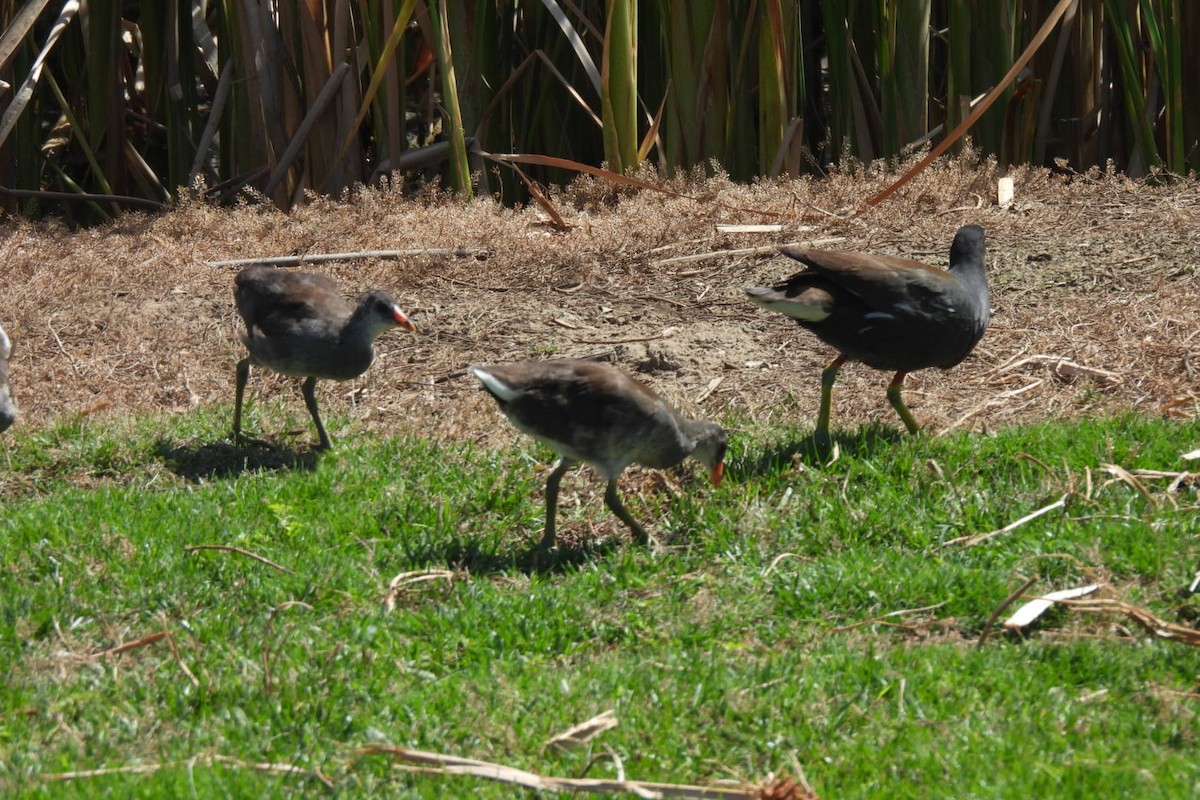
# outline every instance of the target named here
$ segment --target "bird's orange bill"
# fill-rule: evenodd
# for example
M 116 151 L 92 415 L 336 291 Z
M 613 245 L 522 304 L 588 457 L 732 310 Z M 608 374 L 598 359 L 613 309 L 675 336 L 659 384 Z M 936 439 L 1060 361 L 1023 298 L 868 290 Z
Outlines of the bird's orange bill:
M 396 322 L 399 326 L 409 331 L 415 332 L 416 327 L 399 308 L 393 308 L 393 315 Z
M 719 487 L 719 486 L 723 479 L 724 473 L 724 462 L 722 461 L 717 464 L 712 470 L 710 475 L 710 479 L 714 487 Z

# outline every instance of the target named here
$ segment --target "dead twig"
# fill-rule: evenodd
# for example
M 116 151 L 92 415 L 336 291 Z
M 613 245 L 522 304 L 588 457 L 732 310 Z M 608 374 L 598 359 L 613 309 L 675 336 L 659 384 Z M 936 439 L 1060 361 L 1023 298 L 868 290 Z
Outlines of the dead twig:
M 1062 356 L 1047 354 L 1035 354 L 1009 364 L 1004 365 L 992 371 L 989 375 L 996 376 L 1017 369 L 1027 364 L 1041 364 L 1047 366 L 1053 375 L 1065 380 L 1073 380 L 1077 378 L 1089 378 L 1107 387 L 1115 387 L 1124 384 L 1125 380 L 1121 374 L 1114 371 L 1079 364 Z
M 975 415 L 989 406 L 998 402 L 996 398 L 989 398 L 977 404 L 948 425 L 937 431 L 937 436 L 943 436 L 959 428 Z
M 800 554 L 792 552 L 784 552 L 775 557 L 767 568 L 762 573 L 763 578 L 768 577 L 778 566 L 782 561 L 788 558 L 798 558 L 805 562 L 813 560 L 811 557 L 804 556 Z
M 184 661 L 173 636 L 169 630 L 166 618 L 162 618 L 163 626 L 163 632 L 174 657 L 181 669 L 194 687 L 199 688 L 200 682 Z
M 333 781 L 322 773 L 318 768 L 308 769 L 287 763 L 277 762 L 249 762 L 231 757 L 217 754 L 211 757 L 211 762 L 236 766 L 253 771 L 277 774 L 294 775 L 300 777 L 311 777 L 332 790 L 334 786 Z
M 265 633 L 262 639 L 262 648 L 261 657 L 264 693 L 268 695 L 272 693 L 274 684 L 272 671 L 273 659 L 277 661 L 286 641 L 287 636 L 295 626 L 286 624 L 281 633 L 278 644 L 273 653 L 272 646 L 274 638 L 276 620 L 281 612 L 297 607 L 312 611 L 314 607 L 302 601 L 292 600 L 280 604 L 273 609 L 267 623 Z
M 572 339 L 571 341 L 578 344 L 599 345 L 612 345 L 655 341 L 670 338 L 677 332 L 673 329 L 669 329 L 661 334 L 652 336 L 602 340 L 580 339 Z
M 1111 267 L 1118 266 L 1125 266 L 1146 261 L 1158 257 L 1157 253 L 1153 253 L 1129 258 L 1122 261 L 1100 264 L 1099 266 Z
M 83 202 L 110 203 L 127 206 L 145 208 L 160 212 L 166 211 L 168 207 L 163 203 L 152 199 L 110 194 L 64 192 L 45 190 L 39 190 L 17 189 L 0 186 L 0 196 L 7 196 L 15 199 L 26 198 L 32 198 L 42 200 L 53 200 L 65 202 Z
M 714 227 L 717 232 L 727 234 L 773 233 L 780 233 L 784 231 L 784 224 L 733 224 L 717 223 Z M 799 230 L 812 230 L 811 226 L 804 226 Z
M 712 395 L 724 380 L 724 376 L 719 376 L 712 379 L 702 391 L 696 397 L 695 402 L 697 405 L 702 403 L 711 395 Z
M 62 782 L 120 774 L 146 774 L 153 773 L 165 768 L 178 766 L 188 763 L 184 761 L 176 761 L 134 765 L 57 773 L 42 774 L 39 778 L 45 782 Z
M 995 622 L 1004 611 L 1010 605 L 1038 580 L 1038 576 L 1035 575 L 1027 580 L 1019 587 L 1011 593 L 997 606 L 984 624 L 977 646 L 981 647 L 986 643 Z
M 387 611 L 393 611 L 395 607 L 397 598 L 417 584 L 425 583 L 437 580 L 445 580 L 452 583 L 455 574 L 452 570 L 437 570 L 413 571 L 398 574 L 390 582 L 387 590 L 384 595 L 384 604 Z
M 75 358 L 65 347 L 59 335 L 53 326 L 50 320 L 47 320 L 47 327 L 52 335 L 59 350 L 68 360 L 77 376 L 83 377 L 78 361 Z
M 276 563 L 264 557 L 247 550 L 231 546 L 221 545 L 192 545 L 183 547 L 185 552 L 191 552 L 201 550 L 212 550 L 232 552 L 245 556 L 285 573 L 295 575 L 294 571 Z
M 115 647 L 92 654 L 89 658 L 97 659 L 120 654 L 135 649 L 155 643 L 167 637 L 167 632 L 162 632 L 154 633 L 133 641 L 124 643 Z
M 978 211 L 983 207 L 984 201 L 983 196 L 975 192 L 968 192 L 976 198 L 976 202 L 974 206 L 959 206 L 947 209 L 943 211 L 939 212 L 937 216 L 944 216 L 965 211 Z
M 974 546 L 997 536 L 1008 533 L 1020 526 L 1053 510 L 1064 507 L 1067 495 L 1063 494 L 1058 500 L 1023 517 L 999 529 L 985 533 L 958 537 L 954 539 L 948 540 L 939 545 L 939 549 L 956 545 L 960 545 L 965 548 Z
M 619 724 L 614 709 L 609 709 L 554 736 L 543 744 L 543 748 L 554 748 L 563 751 L 579 747 L 602 733 L 615 727 Z
M 397 259 L 420 256 L 484 257 L 490 252 L 485 249 L 460 247 L 456 248 L 428 248 L 397 250 L 375 250 L 322 254 L 306 254 L 271 257 L 248 258 L 207 262 L 208 266 L 216 268 L 245 266 L 255 264 L 274 266 L 298 266 L 303 264 L 358 260 L 373 258 L 386 259 Z
M 1176 493 L 1181 485 L 1185 483 L 1194 483 L 1200 480 L 1200 473 L 1157 470 L 1147 469 L 1135 469 L 1128 472 L 1133 478 L 1151 480 L 1171 480 L 1166 490 L 1168 494 Z
M 673 264 L 689 263 L 719 258 L 738 256 L 771 255 L 778 253 L 779 245 L 760 246 L 708 252 L 652 261 L 651 266 L 656 268 Z M 808 246 L 817 247 L 845 241 L 845 237 L 827 237 L 807 242 Z
M 1148 502 L 1153 506 L 1159 505 L 1156 500 L 1152 495 L 1147 487 L 1126 469 L 1115 464 L 1102 464 L 1103 471 L 1113 476 L 1118 480 L 1125 483 L 1139 493 L 1143 495 Z
M 917 613 L 934 610 L 945 605 L 949 601 L 942 601 L 942 602 L 924 607 L 909 609 L 903 609 L 891 612 L 872 618 L 847 625 L 834 628 L 829 631 L 831 633 L 840 633 L 864 626 L 878 623 L 893 617 Z
M 429 275 L 452 284 L 482 291 L 486 291 L 500 293 L 505 293 L 511 291 L 535 291 L 534 287 L 520 286 L 484 285 L 451 277 L 432 271 Z
M 44 782 L 63 782 L 123 774 L 150 774 L 163 769 L 200 764 L 210 768 L 215 764 L 229 765 L 260 772 L 291 775 L 315 779 L 330 789 L 334 789 L 334 783 L 318 769 L 307 769 L 290 764 L 275 762 L 249 762 L 227 756 L 217 754 L 213 755 L 182 760 L 141 764 L 58 773 L 43 774 L 39 778 Z
M 32 708 L 24 708 L 7 711 L 0 711 L 0 719 L 4 719 L 10 716 L 17 717 L 28 717 L 37 716 L 39 712 L 38 709 Z

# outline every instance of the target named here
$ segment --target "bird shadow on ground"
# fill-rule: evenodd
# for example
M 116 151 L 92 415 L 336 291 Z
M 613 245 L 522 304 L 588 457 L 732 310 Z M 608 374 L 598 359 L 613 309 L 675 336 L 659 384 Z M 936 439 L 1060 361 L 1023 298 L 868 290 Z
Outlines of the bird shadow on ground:
M 191 445 L 183 445 L 161 438 L 155 443 L 155 452 L 172 472 L 194 484 L 207 480 L 231 478 L 247 472 L 293 470 L 310 471 L 315 470 L 321 450 L 317 449 L 295 450 L 258 442 L 235 444 L 226 441 Z
M 518 568 L 526 574 L 545 574 L 565 572 L 569 568 L 581 566 L 617 549 L 621 544 L 617 539 L 611 538 L 602 541 L 576 545 L 560 545 L 548 550 L 536 545 L 521 552 L 518 557 Z
M 872 423 L 852 432 L 834 432 L 829 439 L 822 439 L 810 434 L 798 440 L 778 444 L 759 453 L 748 453 L 742 458 L 730 464 L 727 471 L 730 478 L 734 481 L 753 476 L 774 473 L 789 469 L 796 463 L 819 468 L 830 463 L 837 457 L 849 456 L 858 457 L 867 456 L 893 445 L 905 438 L 906 434 L 895 428 L 878 423 Z
M 558 573 L 587 563 L 619 546 L 619 541 L 609 539 L 604 541 L 576 546 L 563 545 L 546 550 L 539 545 L 519 546 L 515 549 L 493 549 L 483 542 L 459 540 L 419 546 L 408 550 L 406 557 L 416 570 L 443 565 L 451 570 L 464 570 L 476 575 L 492 575 L 517 571 L 528 575 Z

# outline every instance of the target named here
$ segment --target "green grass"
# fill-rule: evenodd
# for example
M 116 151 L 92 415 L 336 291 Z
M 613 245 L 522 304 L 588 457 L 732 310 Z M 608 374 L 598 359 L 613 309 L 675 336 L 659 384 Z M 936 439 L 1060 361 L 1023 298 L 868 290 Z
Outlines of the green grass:
M 714 492 L 695 468 L 677 474 L 685 495 L 625 493 L 629 507 L 665 544 L 657 556 L 633 547 L 603 507 L 594 474 L 574 473 L 565 479 L 562 524 L 593 542 L 535 571 L 528 550 L 540 536 L 543 449 L 498 453 L 462 443 L 343 434 L 329 455 L 234 448 L 223 440 L 227 407 L 179 417 L 98 423 L 70 420 L 48 430 L 11 430 L 0 443 L 0 463 L 8 473 L 0 533 L 0 794 L 38 797 L 310 796 L 326 791 L 312 779 L 205 762 L 213 754 L 320 770 L 335 782 L 337 797 L 513 797 L 514 788 L 465 778 L 418 777 L 394 771 L 382 756 L 354 759 L 358 748 L 384 742 L 501 762 L 551 775 L 575 776 L 608 745 L 633 779 L 698 783 L 733 777 L 753 782 L 800 765 L 823 798 L 1193 796 L 1198 787 L 1196 689 L 1200 651 L 1151 637 L 1122 619 L 1053 610 L 1026 639 L 997 633 L 981 648 L 976 642 L 994 608 L 1030 575 L 1043 592 L 1102 578 L 1116 595 L 1183 625 L 1200 611 L 1186 589 L 1200 560 L 1195 483 L 1168 496 L 1165 481 L 1147 481 L 1145 493 L 1102 472 L 1106 462 L 1132 469 L 1185 470 L 1179 456 L 1200 441 L 1200 426 L 1131 417 L 928 438 L 870 429 L 840 438 L 838 458 L 812 452 L 803 430 L 763 430 L 735 423 L 727 483 Z M 544 740 L 610 707 L 621 723 L 587 748 L 567 754 L 541 749 Z M 1067 506 L 973 548 L 938 547 L 945 539 L 999 528 L 1067 494 Z M 455 570 L 455 579 L 413 584 L 389 613 L 382 601 L 393 575 L 434 568 Z M 46 784 L 48 773 L 174 762 L 150 775 L 117 774 Z M 197 543 L 235 546 L 275 561 L 288 573 L 233 552 L 184 550 Z M 103 658 L 94 653 L 165 630 L 172 637 Z M 839 631 L 891 611 L 940 606 Z M 614 776 L 611 760 L 599 760 L 588 777 Z

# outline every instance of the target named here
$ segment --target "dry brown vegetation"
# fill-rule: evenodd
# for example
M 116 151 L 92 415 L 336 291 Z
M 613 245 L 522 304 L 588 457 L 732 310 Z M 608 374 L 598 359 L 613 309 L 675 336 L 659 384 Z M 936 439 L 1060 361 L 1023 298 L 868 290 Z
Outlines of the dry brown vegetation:
M 222 259 L 385 249 L 462 247 L 486 250 L 486 256 L 356 260 L 310 267 L 334 276 L 350 294 L 374 285 L 391 290 L 412 314 L 420 332 L 384 336 L 376 365 L 363 378 L 343 386 L 323 381 L 317 391 L 337 438 L 339 413 L 353 418 L 352 431 L 416 431 L 434 436 L 511 437 L 463 367 L 468 363 L 550 356 L 603 356 L 642 376 L 690 412 L 710 417 L 811 424 L 817 407 L 819 371 L 833 352 L 790 321 L 744 302 L 741 288 L 785 277 L 795 263 L 772 253 L 730 255 L 719 251 L 840 237 L 830 249 L 863 249 L 911 256 L 945 267 L 949 243 L 958 225 L 977 222 L 987 231 L 994 315 L 990 329 L 970 359 L 949 372 L 930 370 L 911 375 L 905 397 L 921 423 L 935 431 L 1118 412 L 1195 418 L 1200 412 L 1200 187 L 1194 179 L 1136 183 L 1114 174 L 1056 175 L 1042 169 L 1015 169 L 1016 202 L 1006 210 L 995 205 L 996 167 L 966 158 L 940 161 L 878 209 L 860 209 L 862 199 L 887 186 L 897 172 L 880 167 L 815 179 L 766 181 L 746 186 L 715 178 L 671 185 L 689 197 L 620 189 L 588 179 L 552 196 L 572 229 L 559 232 L 538 208 L 510 210 L 485 200 L 468 204 L 432 194 L 417 199 L 366 189 L 342 201 L 317 200 L 286 215 L 262 204 L 220 209 L 193 202 L 159 216 L 134 216 L 88 231 L 8 219 L 0 227 L 0 316 L 15 342 L 11 376 L 25 425 L 42 425 L 65 416 L 187 411 L 196 404 L 232 404 L 234 362 L 241 356 L 231 292 L 234 269 L 209 266 Z M 835 390 L 834 425 L 852 429 L 873 420 L 899 426 L 884 398 L 886 375 L 850 364 Z M 295 384 L 256 370 L 250 384 L 253 397 L 285 397 L 306 421 Z M 782 223 L 783 233 L 722 234 L 717 223 Z M 712 258 L 671 261 L 707 252 Z

